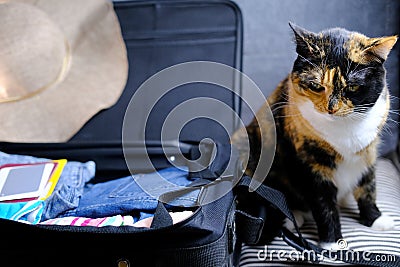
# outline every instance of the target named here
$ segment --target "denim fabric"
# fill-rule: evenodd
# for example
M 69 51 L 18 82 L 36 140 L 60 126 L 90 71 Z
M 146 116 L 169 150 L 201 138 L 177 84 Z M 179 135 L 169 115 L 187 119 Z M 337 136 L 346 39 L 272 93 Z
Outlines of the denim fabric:
M 84 185 L 88 182 L 95 176 L 95 164 L 92 160 L 85 163 L 75 162 L 67 162 L 53 193 L 48 200 L 47 198 L 44 211 L 42 216 L 42 220 L 63 216 L 66 211 L 74 209 L 79 206 L 80 200 L 84 192 Z
M 112 216 L 118 214 L 128 214 L 135 215 L 137 221 L 138 220 L 151 216 L 157 205 L 159 196 L 163 193 L 176 190 L 193 182 L 188 179 L 188 170 L 183 168 L 180 169 L 172 167 L 156 172 L 125 177 L 114 180 L 96 184 L 87 184 L 85 188 L 84 193 L 77 208 L 66 213 L 67 216 L 91 217 L 103 217 Z M 196 202 L 199 191 L 195 191 L 178 198 L 169 204 L 176 206 L 192 207 Z
M 83 192 L 85 184 L 93 178 L 95 174 L 95 163 L 91 161 L 84 163 L 73 161 L 68 161 L 64 168 L 52 195 L 44 201 L 44 208 L 41 220 L 45 220 L 60 216 L 65 212 L 69 210 L 74 209 L 79 206 L 79 200 Z M 0 165 L 14 163 L 30 163 L 48 161 L 49 159 L 33 157 L 32 156 L 8 154 L 0 152 Z

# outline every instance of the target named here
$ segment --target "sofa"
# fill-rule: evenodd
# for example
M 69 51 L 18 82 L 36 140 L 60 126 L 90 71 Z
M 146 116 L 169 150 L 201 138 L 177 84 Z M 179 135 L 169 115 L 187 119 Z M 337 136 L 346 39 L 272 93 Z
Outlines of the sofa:
M 311 31 L 318 32 L 327 28 L 340 27 L 360 32 L 370 37 L 400 34 L 400 2 L 396 0 L 354 0 L 350 1 L 340 0 L 329 1 L 307 0 L 234 0 L 239 6 L 243 12 L 244 33 L 243 72 L 253 79 L 266 96 L 270 94 L 281 80 L 290 72 L 294 60 L 296 56 L 293 38 L 288 22 L 292 22 Z M 342 227 L 344 239 L 350 249 L 400 255 L 400 171 L 398 158 L 399 150 L 399 118 L 398 114 L 399 104 L 399 57 L 400 45 L 396 44 L 385 64 L 387 71 L 387 81 L 392 97 L 392 106 L 391 119 L 385 127 L 379 152 L 379 159 L 377 165 L 377 204 L 383 213 L 393 217 L 396 223 L 396 229 L 388 231 L 375 231 L 359 223 L 357 204 L 351 202 L 340 208 Z M 271 243 L 257 246 L 243 245 L 239 265 L 244 267 L 257 266 L 311 266 L 312 264 L 297 256 L 294 249 L 283 241 L 280 237 L 276 237 Z M 315 222 L 307 221 L 300 229 L 304 236 L 311 242 L 317 244 L 317 232 Z M 252 115 L 244 106 L 241 116 L 245 122 L 251 121 Z M 324 259 L 319 265 L 329 266 L 346 265 L 342 262 L 331 262 Z M 385 257 L 381 264 L 393 260 Z

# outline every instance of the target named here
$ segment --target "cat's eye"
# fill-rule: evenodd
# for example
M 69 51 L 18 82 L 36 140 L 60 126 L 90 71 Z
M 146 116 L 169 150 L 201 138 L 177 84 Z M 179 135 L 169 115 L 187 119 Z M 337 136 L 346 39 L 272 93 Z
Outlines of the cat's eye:
M 355 92 L 359 90 L 360 86 L 358 85 L 348 85 L 347 87 L 347 91 L 351 92 Z
M 326 89 L 321 85 L 319 84 L 314 82 L 310 82 L 308 86 L 310 90 L 315 91 L 313 92 L 318 92 L 318 93 L 323 91 Z

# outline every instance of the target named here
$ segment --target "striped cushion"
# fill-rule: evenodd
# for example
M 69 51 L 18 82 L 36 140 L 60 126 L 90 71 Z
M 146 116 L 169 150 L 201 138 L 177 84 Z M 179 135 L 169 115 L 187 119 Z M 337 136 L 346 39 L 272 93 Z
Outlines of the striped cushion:
M 341 208 L 341 212 L 342 231 L 344 239 L 351 249 L 381 253 L 400 255 L 400 176 L 397 170 L 391 161 L 387 159 L 379 159 L 377 165 L 377 205 L 383 213 L 392 217 L 396 223 L 396 229 L 388 231 L 377 231 L 363 225 L 358 222 L 358 209 L 355 201 L 348 204 L 346 208 Z M 294 249 L 286 244 L 281 238 L 274 238 L 276 239 L 267 246 L 249 246 L 243 245 L 240 261 L 240 267 L 246 267 L 255 266 L 259 267 L 264 266 L 304 266 L 305 263 Z M 317 244 L 317 232 L 315 222 L 307 220 L 301 228 L 301 231 L 310 242 Z M 320 264 L 325 266 L 350 265 L 342 262 L 334 262 L 323 259 Z M 308 262 L 306 266 L 312 266 Z M 390 259 L 385 260 L 390 262 Z

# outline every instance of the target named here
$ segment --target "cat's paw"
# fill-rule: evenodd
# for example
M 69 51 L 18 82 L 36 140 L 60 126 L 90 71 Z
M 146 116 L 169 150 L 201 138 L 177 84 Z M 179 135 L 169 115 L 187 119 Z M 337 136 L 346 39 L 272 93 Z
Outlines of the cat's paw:
M 372 229 L 382 231 L 391 230 L 395 228 L 395 224 L 394 220 L 390 217 L 386 215 L 381 215 L 381 216 L 377 218 L 371 226 Z
M 339 250 L 341 249 L 337 243 L 338 242 L 320 242 L 319 244 L 322 249 L 327 250 Z
M 340 239 L 336 242 L 321 242 L 319 243 L 320 247 L 326 250 L 336 250 L 334 251 L 341 250 L 345 250 L 349 249 L 347 242 L 343 239 Z

